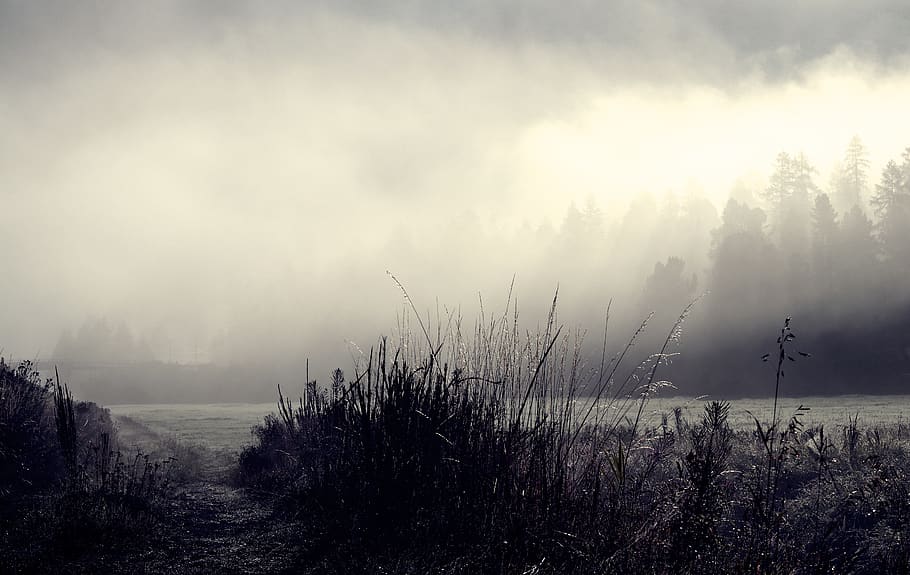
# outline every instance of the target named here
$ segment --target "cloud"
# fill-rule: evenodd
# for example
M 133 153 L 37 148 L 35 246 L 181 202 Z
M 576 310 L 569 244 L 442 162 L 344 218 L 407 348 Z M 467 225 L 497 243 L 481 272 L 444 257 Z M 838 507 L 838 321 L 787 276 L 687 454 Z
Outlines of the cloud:
M 294 44 L 293 36 L 319 35 L 318 25 L 327 15 L 402 30 L 405 34 L 459 36 L 478 42 L 520 48 L 545 46 L 570 52 L 593 68 L 628 79 L 664 82 L 673 77 L 726 84 L 758 71 L 772 78 L 788 79 L 805 67 L 841 48 L 884 66 L 903 65 L 910 50 L 910 6 L 899 0 L 876 0 L 865 2 L 814 0 L 797 3 L 779 0 L 758 3 L 715 0 L 694 3 L 675 0 L 614 0 L 605 2 L 524 0 L 445 2 L 440 0 L 384 2 L 345 0 L 338 2 L 271 2 L 267 3 L 223 2 L 28 2 L 5 0 L 0 6 L 0 64 L 6 72 L 39 78 L 57 68 L 77 67 L 80 60 L 102 51 L 130 55 L 151 51 L 178 53 L 201 46 L 211 48 L 237 38 L 256 43 L 287 35 L 278 42 Z M 342 50 L 352 38 L 336 38 L 336 46 Z

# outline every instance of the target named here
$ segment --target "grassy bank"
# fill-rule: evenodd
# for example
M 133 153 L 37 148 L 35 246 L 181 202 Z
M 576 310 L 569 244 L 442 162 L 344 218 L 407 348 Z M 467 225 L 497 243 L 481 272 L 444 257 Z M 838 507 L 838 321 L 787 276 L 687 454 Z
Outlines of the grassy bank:
M 103 565 L 106 557 L 115 558 L 129 548 L 143 544 L 158 525 L 158 505 L 169 489 L 168 460 L 154 461 L 142 453 L 125 454 L 120 449 L 109 413 L 93 403 L 77 401 L 57 379 L 43 379 L 27 361 L 14 367 L 0 359 L 0 562 L 3 572 L 21 573 L 96 570 Z

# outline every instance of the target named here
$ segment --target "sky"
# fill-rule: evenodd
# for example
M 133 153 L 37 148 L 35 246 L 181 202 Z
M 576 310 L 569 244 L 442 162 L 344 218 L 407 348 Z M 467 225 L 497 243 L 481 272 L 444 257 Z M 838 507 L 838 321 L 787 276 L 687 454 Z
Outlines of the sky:
M 559 226 L 569 204 L 593 201 L 611 215 L 641 195 L 698 190 L 721 206 L 731 188 L 744 181 L 760 189 L 778 151 L 804 151 L 824 175 L 837 162 L 851 137 L 860 134 L 870 153 L 873 177 L 910 142 L 910 5 L 899 0 L 772 2 L 589 1 L 341 2 L 54 2 L 0 0 L 0 253 L 4 266 L 0 288 L 0 350 L 15 357 L 48 357 L 62 329 L 75 329 L 89 317 L 110 317 L 159 342 L 186 354 L 236 333 L 288 353 L 318 345 L 345 345 L 345 340 L 386 329 L 401 308 L 401 293 L 385 272 L 391 271 L 429 306 L 440 295 L 460 304 L 486 285 L 507 287 L 513 274 L 508 261 L 440 275 L 440 283 L 408 281 L 418 274 L 399 243 L 419 244 L 460 215 L 470 213 L 474 233 L 510 234 L 524 224 Z M 449 257 L 441 245 L 438 266 Z

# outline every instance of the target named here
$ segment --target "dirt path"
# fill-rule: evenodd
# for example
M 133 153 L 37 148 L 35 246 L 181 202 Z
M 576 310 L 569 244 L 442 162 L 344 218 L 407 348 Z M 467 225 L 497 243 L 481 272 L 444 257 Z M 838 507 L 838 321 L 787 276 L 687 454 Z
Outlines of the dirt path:
M 291 546 L 293 526 L 274 516 L 268 506 L 238 489 L 222 484 L 198 482 L 180 488 L 174 497 L 168 502 L 166 523 L 168 531 L 145 559 L 147 573 L 219 573 L 258 574 L 287 572 L 292 566 L 295 549 Z
M 214 454 L 201 448 L 193 455 L 204 460 L 195 462 L 199 476 L 190 481 L 176 486 L 172 497 L 168 500 L 163 514 L 164 530 L 147 549 L 138 552 L 140 556 L 130 558 L 129 573 L 203 574 L 259 574 L 287 572 L 293 570 L 293 558 L 298 555 L 292 542 L 298 539 L 293 536 L 294 525 L 273 513 L 269 503 L 229 484 L 223 454 Z M 160 440 L 156 433 L 140 423 L 128 418 L 117 418 L 122 446 L 136 446 L 150 452 Z

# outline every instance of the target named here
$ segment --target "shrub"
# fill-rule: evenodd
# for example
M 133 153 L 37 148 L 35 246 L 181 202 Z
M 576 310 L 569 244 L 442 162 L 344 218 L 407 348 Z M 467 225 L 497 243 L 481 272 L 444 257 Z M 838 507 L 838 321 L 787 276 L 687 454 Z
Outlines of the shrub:
M 5 501 L 7 506 L 24 491 L 48 485 L 56 479 L 59 465 L 59 453 L 53 435 L 53 426 L 48 409 L 48 401 L 52 388 L 50 380 L 42 381 L 30 362 L 25 362 L 16 367 L 11 366 L 0 357 L 0 504 Z
M 109 413 L 93 403 L 75 401 L 66 386 L 55 380 L 42 380 L 28 361 L 13 368 L 0 359 L 0 520 L 0 561 L 15 571 L 26 572 L 56 570 L 64 562 L 95 555 L 104 549 L 122 546 L 146 535 L 154 524 L 158 505 L 168 492 L 168 461 L 154 462 L 141 453 L 126 458 L 118 448 Z

